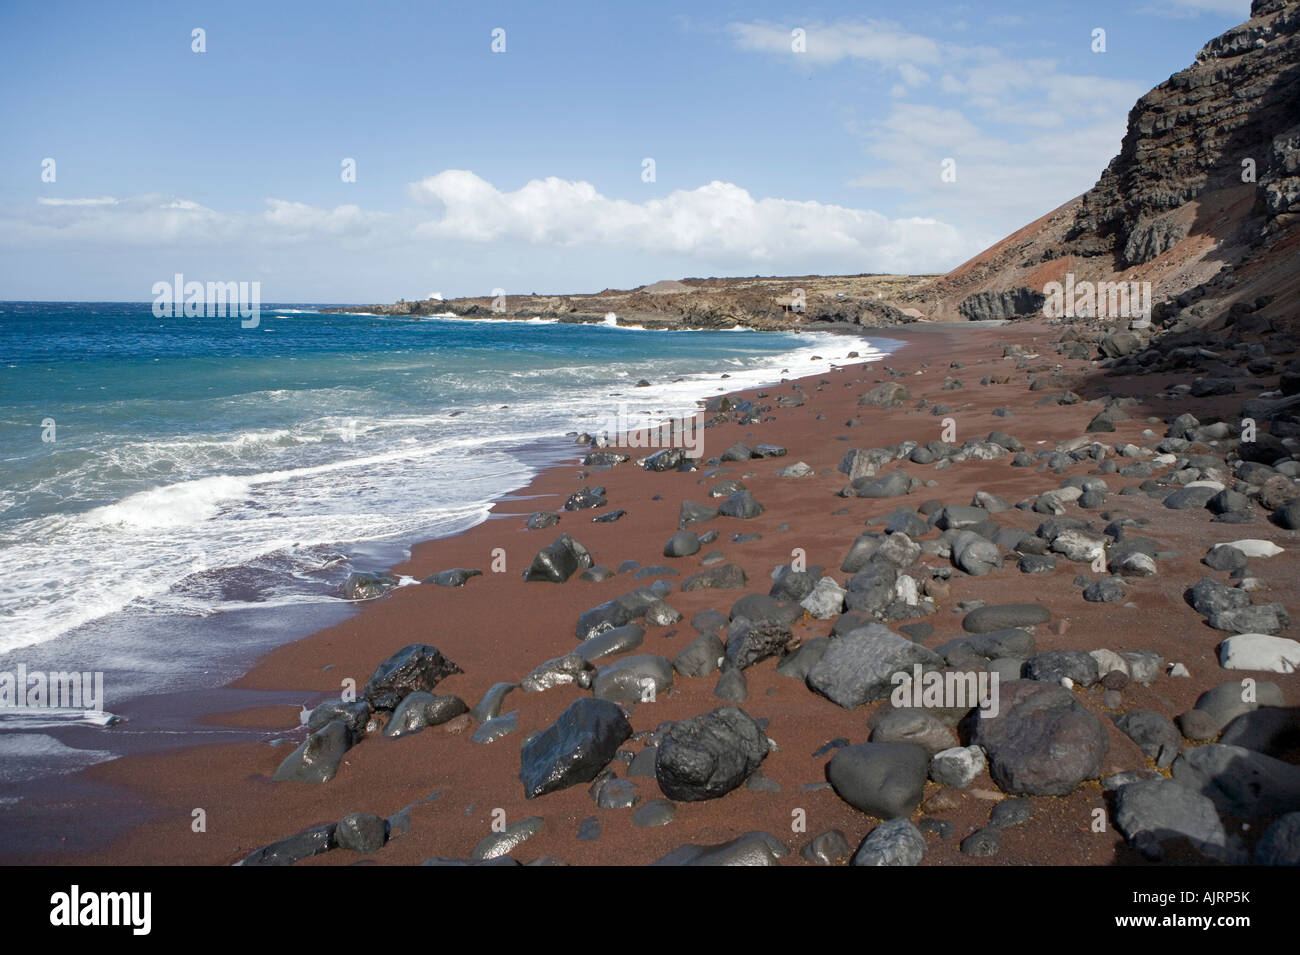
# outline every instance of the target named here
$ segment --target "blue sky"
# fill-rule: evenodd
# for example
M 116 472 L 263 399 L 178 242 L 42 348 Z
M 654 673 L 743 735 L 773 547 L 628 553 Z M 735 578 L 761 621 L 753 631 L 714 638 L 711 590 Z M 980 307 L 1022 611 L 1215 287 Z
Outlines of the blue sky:
M 367 302 L 464 294 L 590 291 L 684 276 L 945 270 L 1091 186 L 1120 143 L 1128 110 L 1139 95 L 1191 63 L 1202 44 L 1249 15 L 1245 0 L 1151 0 L 1075 3 L 603 3 L 62 3 L 0 6 L 0 299 L 149 300 L 152 284 L 182 271 L 188 279 L 261 281 L 263 301 Z M 356 182 L 340 179 L 345 158 L 356 160 Z M 205 30 L 206 53 L 192 52 L 194 28 Z M 1092 51 L 1095 28 L 1105 29 L 1105 53 Z M 45 158 L 54 159 L 55 182 L 41 181 Z M 943 160 L 955 160 L 956 181 L 941 178 Z M 504 30 L 505 52 L 491 50 L 497 28 Z M 653 182 L 642 175 L 646 158 L 654 159 Z

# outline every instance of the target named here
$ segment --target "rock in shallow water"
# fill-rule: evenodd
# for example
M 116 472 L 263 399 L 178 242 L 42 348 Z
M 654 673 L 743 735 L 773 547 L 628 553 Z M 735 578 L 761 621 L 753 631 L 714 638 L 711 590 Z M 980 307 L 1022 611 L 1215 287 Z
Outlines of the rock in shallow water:
M 341 593 L 344 599 L 351 600 L 367 600 L 381 596 L 397 586 L 397 580 L 391 575 L 385 573 L 363 572 L 358 572 L 350 575 L 341 587 Z

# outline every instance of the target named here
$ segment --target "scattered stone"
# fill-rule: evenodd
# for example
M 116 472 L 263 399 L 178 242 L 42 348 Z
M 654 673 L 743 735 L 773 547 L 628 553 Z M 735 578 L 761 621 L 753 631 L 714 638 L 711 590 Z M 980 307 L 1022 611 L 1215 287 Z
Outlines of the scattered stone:
M 379 664 L 364 687 L 362 695 L 374 709 L 393 710 L 405 695 L 416 690 L 432 691 L 439 681 L 450 675 L 464 673 L 457 665 L 443 656 L 435 647 L 425 644 L 411 644 L 399 650 Z
M 1051 619 L 1051 613 L 1047 608 L 1039 604 L 1004 604 L 979 607 L 966 615 L 962 623 L 963 629 L 970 633 L 978 634 L 1045 623 Z
M 1219 648 L 1219 664 L 1226 669 L 1255 670 L 1282 673 L 1293 673 L 1300 665 L 1300 642 L 1263 633 L 1240 633 L 1223 641 Z
M 1158 769 L 1170 766 L 1181 750 L 1182 737 L 1172 722 L 1162 714 L 1151 711 L 1136 710 L 1124 714 L 1115 719 L 1116 726 L 1137 744 L 1143 755 L 1155 761 Z
M 960 851 L 964 854 L 975 857 L 989 857 L 998 854 L 1001 848 L 1000 836 L 996 829 L 986 827 L 978 830 L 965 838 L 960 845 Z
M 554 723 L 531 739 L 522 747 L 520 776 L 527 799 L 574 785 L 592 781 L 613 758 L 618 749 L 632 734 L 632 728 L 620 708 L 612 702 L 594 698 L 581 698 L 569 706 Z
M 841 748 L 835 754 L 827 765 L 827 778 L 838 795 L 856 809 L 883 819 L 907 817 L 921 801 L 930 761 L 925 750 L 918 746 L 900 743 L 868 743 Z
M 1000 708 L 997 716 L 980 716 L 970 720 L 970 742 L 983 748 L 987 755 L 993 780 L 1004 792 L 1020 795 L 1067 795 L 1085 780 L 1098 778 L 1108 742 L 1105 731 L 1097 718 L 1076 700 L 1073 694 L 1059 685 L 1019 679 L 1000 686 Z
M 632 820 L 635 825 L 642 828 L 649 828 L 667 825 L 675 820 L 676 812 L 674 804 L 668 800 L 660 798 L 656 798 L 645 803 L 633 813 Z
M 765 832 L 754 831 L 718 845 L 684 845 L 653 863 L 654 866 L 777 866 L 781 858 L 789 854 L 789 849 L 779 840 Z
M 853 851 L 842 830 L 832 829 L 815 837 L 801 849 L 801 856 L 808 861 L 822 865 L 839 865 L 849 858 Z
M 489 860 L 505 856 L 543 828 L 544 822 L 541 817 L 530 817 L 510 825 L 502 832 L 488 834 L 477 844 L 471 855 L 473 860 Z
M 292 781 L 314 783 L 328 782 L 337 774 L 339 763 L 352 744 L 351 732 L 343 721 L 334 721 L 310 735 L 281 763 L 272 776 L 273 781 Z
M 851 862 L 852 866 L 914 866 L 919 864 L 925 853 L 925 839 L 921 832 L 906 818 L 894 818 L 881 823 L 865 838 Z
M 990 815 L 989 828 L 999 830 L 1008 828 L 1024 823 L 1032 817 L 1033 809 L 1032 802 L 1028 798 L 1020 797 L 1004 800 L 994 805 Z
M 944 660 L 935 653 L 892 632 L 879 624 L 872 624 L 831 639 L 824 653 L 808 672 L 807 683 L 815 691 L 843 707 L 850 709 L 888 696 L 894 685 L 892 678 L 897 671 L 911 673 L 914 663 L 931 668 L 942 668 Z
M 376 815 L 365 813 L 350 813 L 340 820 L 335 830 L 335 838 L 339 847 L 363 854 L 371 854 L 381 849 L 386 840 L 386 824 L 384 819 Z
M 1300 866 L 1300 812 L 1291 812 L 1273 822 L 1265 832 L 1256 846 L 1254 856 L 1255 865 L 1276 866 Z
M 580 570 L 591 567 L 593 563 L 591 555 L 581 544 L 565 533 L 538 552 L 523 576 L 526 581 L 547 581 L 557 583 L 563 583 Z
M 560 518 L 557 513 L 549 511 L 540 511 L 532 513 L 526 522 L 526 527 L 531 530 L 544 529 L 553 526 L 559 522 Z
M 762 729 L 747 713 L 736 707 L 727 706 L 674 724 L 668 729 L 658 747 L 656 762 L 656 776 L 665 796 L 676 801 L 700 801 L 719 797 L 738 787 L 761 765 L 769 750 L 768 741 Z
M 473 743 L 486 744 L 491 743 L 518 730 L 518 711 L 513 711 L 507 714 L 495 717 L 484 722 L 472 734 Z
M 957 746 L 937 752 L 931 759 L 929 771 L 930 778 L 939 784 L 961 789 L 968 787 L 986 769 L 986 762 L 982 748 L 975 746 Z
M 1117 829 L 1149 858 L 1159 859 L 1163 857 L 1162 843 L 1174 838 L 1186 839 L 1192 846 L 1211 858 L 1240 862 L 1239 854 L 1229 849 L 1227 836 L 1213 802 L 1194 790 L 1167 779 L 1153 779 L 1130 783 L 1116 790 L 1114 819 Z

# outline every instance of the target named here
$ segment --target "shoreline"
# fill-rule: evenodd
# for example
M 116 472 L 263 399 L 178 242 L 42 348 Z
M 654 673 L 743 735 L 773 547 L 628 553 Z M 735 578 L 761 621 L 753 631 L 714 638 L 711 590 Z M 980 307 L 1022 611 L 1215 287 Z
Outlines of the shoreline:
M 239 670 L 241 675 L 217 685 L 181 694 L 150 692 L 134 696 L 113 710 L 128 729 L 135 720 L 156 720 L 166 732 L 213 733 L 223 741 L 169 744 L 159 738 L 158 727 L 144 733 L 142 740 L 124 744 L 116 759 L 93 763 L 71 771 L 25 779 L 9 785 L 25 799 L 73 779 L 72 789 L 93 792 L 99 785 L 92 775 L 95 769 L 122 760 L 162 757 L 193 747 L 204 748 L 215 745 L 263 745 L 281 730 L 299 729 L 298 702 L 305 694 L 297 688 L 285 686 L 247 687 L 241 684 L 268 658 L 280 650 L 349 622 L 396 591 L 424 585 L 407 585 L 379 598 L 346 602 L 346 607 L 328 599 L 309 603 L 297 610 L 299 635 L 286 642 L 258 649 L 240 662 L 232 658 L 224 663 Z M 411 570 L 417 550 L 470 533 L 504 516 L 498 510 L 537 497 L 529 490 L 548 473 L 575 466 L 590 448 L 575 445 L 571 436 L 548 435 L 531 439 L 511 451 L 534 473 L 528 482 L 506 489 L 486 504 L 487 517 L 475 525 L 446 535 L 391 544 L 382 540 L 362 542 L 361 550 L 405 549 L 407 557 L 394 563 L 355 564 L 355 571 L 387 573 L 395 577 L 416 576 Z M 876 330 L 844 323 L 826 323 L 826 327 L 802 329 L 745 329 L 751 332 L 771 332 L 799 335 L 810 332 L 889 341 L 899 340 Z M 104 728 L 78 725 L 53 727 L 61 738 L 92 752 L 102 747 Z M 265 616 L 271 609 L 253 605 L 203 621 L 218 631 L 236 615 L 242 620 Z M 0 859 L 15 858 L 57 862 L 59 857 L 45 859 L 45 853 L 15 852 L 7 841 L 0 850 Z M 100 825 L 92 833 L 97 851 L 106 850 L 116 836 Z M 772 387 L 783 375 L 775 360 L 770 367 L 771 381 L 750 388 Z M 143 805 L 131 807 L 133 817 L 150 818 Z M 726 379 L 713 372 L 700 386 Z M 41 653 L 52 649 L 43 643 L 27 649 Z M 251 623 L 240 629 L 261 629 L 266 623 Z M 214 705 L 217 700 L 229 697 L 231 706 Z M 81 816 L 81 808 L 69 809 L 68 816 Z M 461 321 L 494 321 L 486 318 L 466 318 Z M 112 786 L 100 796 L 113 798 Z M 330 623 L 312 625 L 309 621 L 322 619 Z M 61 825 L 57 819 L 49 823 L 51 829 Z M 128 794 L 123 801 L 128 805 L 134 801 Z M 237 705 L 238 698 L 245 698 L 247 705 Z M 876 362 L 889 358 L 887 351 Z
M 803 406 L 777 406 L 760 425 L 725 424 L 706 432 L 705 458 L 738 441 L 783 444 L 787 457 L 721 466 L 768 508 L 751 521 L 723 517 L 694 529 L 720 531 L 714 545 L 749 578 L 744 590 L 679 591 L 680 580 L 700 569 L 699 558 L 663 558 L 682 500 L 706 501 L 714 469 L 655 473 L 625 464 L 582 477 L 578 466 L 554 466 L 497 504 L 486 521 L 460 534 L 420 544 L 392 571 L 419 578 L 456 566 L 485 570 L 460 588 L 401 587 L 349 619 L 268 653 L 230 689 L 292 691 L 317 702 L 334 696 L 344 676 L 363 684 L 380 660 L 409 643 L 431 643 L 464 670 L 437 687 L 474 705 L 497 681 L 518 681 L 538 664 L 572 650 L 577 615 L 656 578 L 673 581 L 667 600 L 682 616 L 668 627 L 647 627 L 639 653 L 674 656 L 698 635 L 691 622 L 703 609 L 725 612 L 744 593 L 767 593 L 771 568 L 789 562 L 796 546 L 832 577 L 855 538 L 900 504 L 915 507 L 928 497 L 963 506 L 984 489 L 1013 501 L 1059 486 L 1061 476 L 996 460 L 968 460 L 944 469 L 906 464 L 907 474 L 936 484 L 899 499 L 836 497 L 847 479 L 835 470 L 846 449 L 938 439 L 942 417 L 911 407 L 917 398 L 952 404 L 960 441 L 1004 429 L 1038 450 L 1078 437 L 1106 393 L 1146 395 L 1101 441 L 1143 443 L 1144 416 L 1208 408 L 1214 401 L 1165 401 L 1154 396 L 1173 376 L 1112 380 L 1090 363 L 1052 354 L 1060 329 L 1037 321 L 995 328 L 928 327 L 884 359 L 725 394 L 801 396 Z M 779 744 L 760 769 L 769 786 L 743 787 L 718 800 L 677 804 L 675 822 L 655 829 L 633 826 L 627 810 L 600 810 L 582 785 L 527 801 L 518 782 L 519 745 L 530 731 L 543 729 L 584 692 L 569 684 L 539 693 L 510 692 L 501 712 L 518 711 L 519 730 L 491 743 L 472 743 L 473 721 L 459 720 L 396 741 L 372 733 L 345 754 L 337 776 L 325 784 L 270 783 L 270 775 L 304 734 L 293 706 L 234 712 L 222 718 L 285 736 L 286 745 L 220 744 L 99 764 L 79 776 L 122 793 L 119 808 L 146 806 L 156 813 L 104 848 L 23 858 L 44 863 L 229 864 L 266 845 L 358 811 L 400 820 L 401 833 L 370 859 L 384 865 L 469 857 L 500 809 L 510 823 L 540 815 L 545 825 L 517 853 L 521 861 L 551 856 L 573 864 L 645 864 L 685 844 L 716 844 L 757 829 L 776 835 L 793 853 L 818 833 L 838 827 L 854 846 L 876 824 L 825 787 L 828 740 L 865 741 L 871 706 L 846 711 L 777 672 L 771 660 L 747 669 L 748 698 L 738 706 L 767 723 L 766 733 Z M 1257 519 L 1246 526 L 1215 525 L 1206 512 L 1172 514 L 1148 495 L 1113 496 L 1106 508 L 1152 522 L 1148 531 L 1170 550 L 1157 576 L 1132 584 L 1127 605 L 1084 602 L 1070 577 L 1089 568 L 1064 561 L 1051 575 L 1019 574 L 1013 564 L 987 577 L 953 574 L 934 614 L 911 621 L 931 626 L 916 642 L 931 648 L 962 634 L 959 603 L 972 598 L 994 603 L 1045 602 L 1055 609 L 1051 624 L 1034 628 L 1039 649 L 1151 649 L 1190 668 L 1192 679 L 1166 678 L 1124 689 L 1124 709 L 1182 713 L 1206 690 L 1234 677 L 1219 667 L 1214 650 L 1226 634 L 1208 631 L 1182 599 L 1183 588 L 1211 571 L 1198 565 L 1208 539 L 1264 536 L 1287 547 L 1257 571 L 1276 583 L 1296 579 L 1296 536 Z M 1033 821 L 1003 833 L 1001 854 L 982 860 L 958 852 L 958 844 L 1004 796 L 984 773 L 965 791 L 927 784 L 923 815 L 941 818 L 957 832 L 952 838 L 928 836 L 925 864 L 1114 864 L 1140 861 L 1116 831 L 1086 835 L 1092 812 L 1105 798 L 1094 781 L 1061 798 L 1034 799 Z M 629 559 L 674 566 L 678 573 L 634 581 L 628 572 L 602 582 L 526 583 L 518 576 L 536 551 L 568 532 L 611 570 Z M 628 707 L 637 734 L 725 705 L 713 693 L 716 676 L 677 679 L 655 702 Z M 564 514 L 558 527 L 528 532 L 522 522 L 531 511 L 556 508 L 583 484 L 606 484 L 610 509 L 625 508 L 628 516 L 613 524 L 590 524 L 591 510 Z M 1097 685 L 1074 693 L 1101 720 L 1109 744 L 1103 772 L 1151 770 L 1135 743 L 1113 726 Z M 1025 386 L 1027 376 L 1054 370 L 1084 401 L 1074 406 L 1043 405 Z M 877 381 L 905 382 L 913 400 L 896 410 L 857 407 L 857 398 Z M 1002 526 L 1033 531 L 1045 516 L 1014 509 L 997 514 Z M 1300 698 L 1300 675 L 1250 674 L 1278 684 L 1288 702 Z M 833 621 L 802 619 L 791 630 L 804 641 L 827 635 Z M 346 865 L 362 857 L 336 850 L 299 864 Z M 604 832 L 598 841 L 576 839 L 580 822 L 595 815 Z M 811 478 L 778 478 L 773 472 L 799 460 L 812 466 Z M 644 802 L 661 795 L 653 777 L 631 776 Z M 507 552 L 507 573 L 487 572 L 496 547 Z M 205 808 L 207 832 L 191 833 L 190 812 Z M 806 811 L 807 832 L 791 831 L 792 811 Z M 1000 344 L 1020 345 L 1019 357 L 1002 357 Z M 1270 594 L 1296 612 L 1291 592 Z M 733 534 L 761 533 L 759 540 L 733 542 Z M 948 564 L 925 556 L 923 570 Z

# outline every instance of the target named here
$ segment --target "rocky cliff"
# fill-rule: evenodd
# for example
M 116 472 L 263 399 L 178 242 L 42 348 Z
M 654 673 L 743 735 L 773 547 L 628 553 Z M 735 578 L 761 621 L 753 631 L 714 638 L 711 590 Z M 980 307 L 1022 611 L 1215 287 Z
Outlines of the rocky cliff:
M 1226 294 L 1236 283 L 1236 270 L 1272 271 L 1271 284 L 1294 286 L 1296 267 L 1293 230 L 1300 217 L 1300 1 L 1255 0 L 1249 20 L 1207 43 L 1193 63 L 1141 98 L 1132 109 L 1121 149 L 1091 190 L 1036 221 L 904 301 L 930 319 L 1011 318 L 1038 312 L 1045 285 L 1072 273 L 1079 281 L 1151 281 L 1157 301 L 1174 300 L 1191 290 L 1216 281 L 1215 291 Z M 1251 286 L 1254 296 L 1281 290 Z

